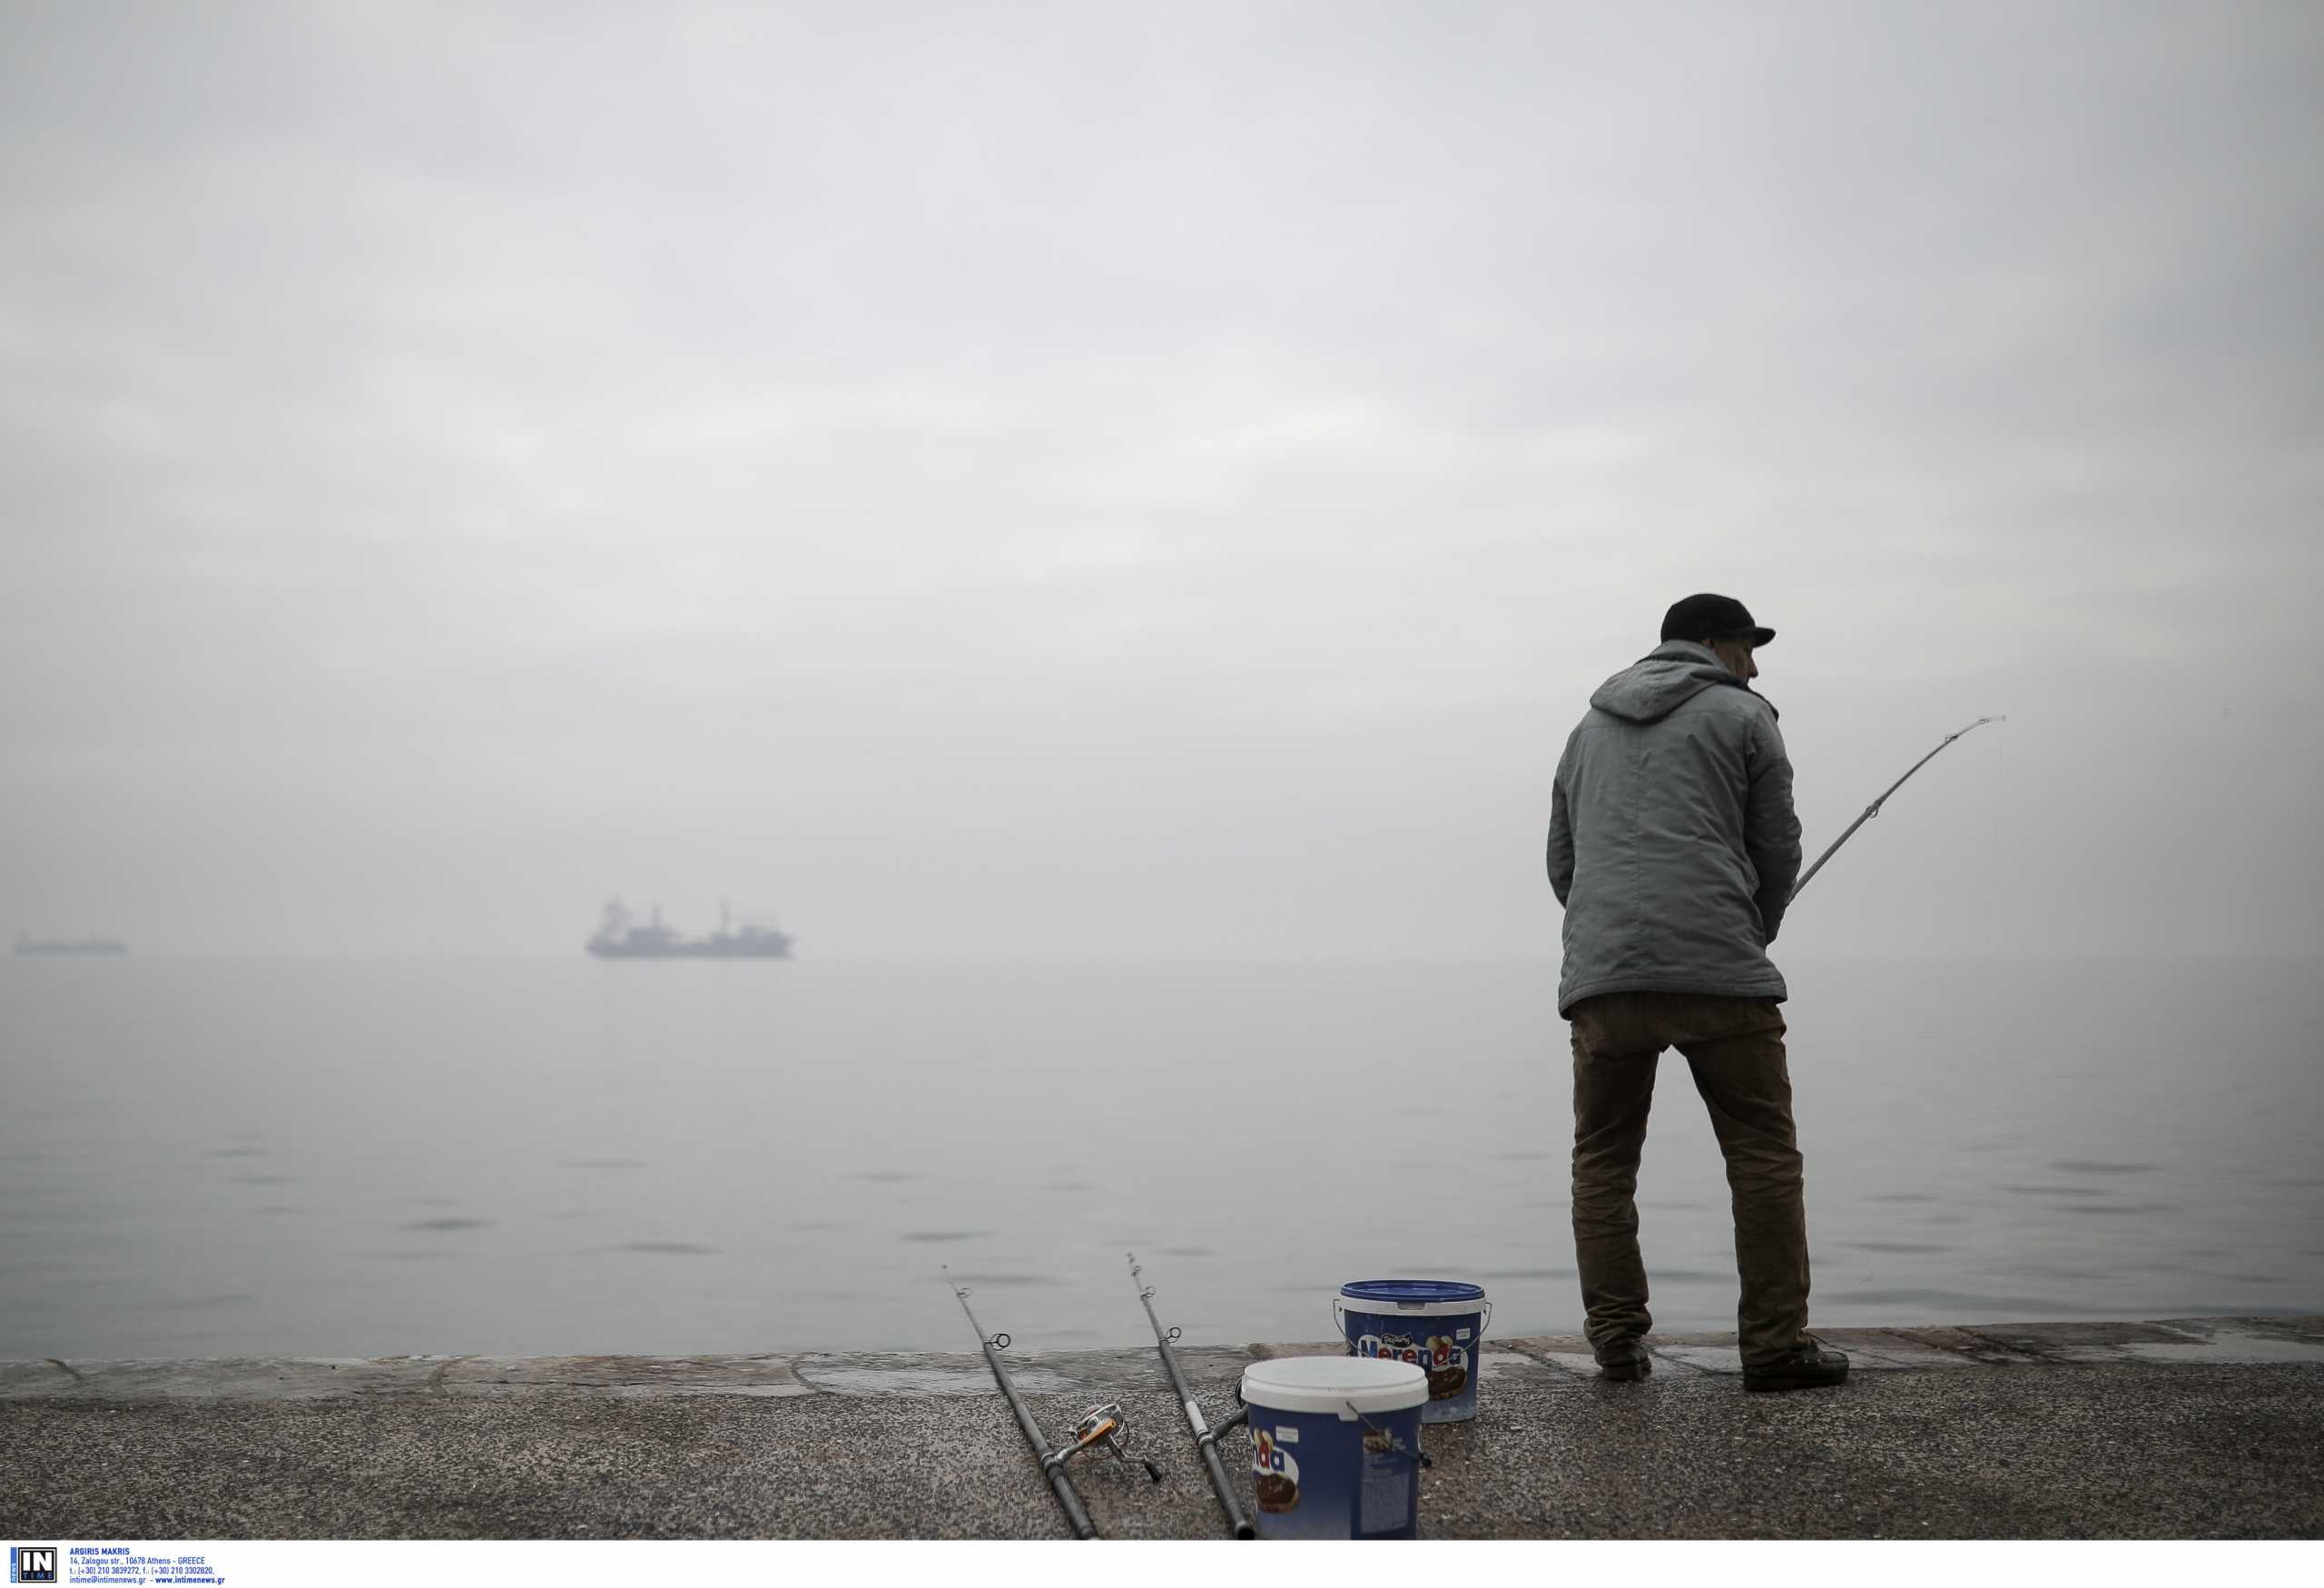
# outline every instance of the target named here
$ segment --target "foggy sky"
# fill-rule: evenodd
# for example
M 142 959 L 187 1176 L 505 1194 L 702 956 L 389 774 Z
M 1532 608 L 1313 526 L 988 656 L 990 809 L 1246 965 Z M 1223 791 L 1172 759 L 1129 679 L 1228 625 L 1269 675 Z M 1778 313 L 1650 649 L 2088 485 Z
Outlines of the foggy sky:
M 1781 707 L 1811 856 L 1945 732 L 2007 712 L 1931 764 L 1814 883 L 1777 952 L 2324 953 L 2324 720 L 2317 698 L 2324 496 L 2324 15 L 2311 5 L 1303 6 L 129 5 L 73 2 L 0 12 L 0 932 L 116 932 L 148 952 L 575 952 L 611 893 L 704 927 L 724 895 L 796 932 L 804 954 L 1555 956 L 1559 913 L 1541 869 L 1551 768 L 1592 687 L 1652 646 L 1663 607 L 1697 589 L 1735 594 L 1777 630 L 1758 686 Z

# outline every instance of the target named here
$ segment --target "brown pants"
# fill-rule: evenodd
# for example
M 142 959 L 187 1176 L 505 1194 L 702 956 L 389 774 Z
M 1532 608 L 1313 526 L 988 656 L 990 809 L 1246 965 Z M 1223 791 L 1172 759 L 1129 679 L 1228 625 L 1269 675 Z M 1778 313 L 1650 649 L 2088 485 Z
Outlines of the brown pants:
M 1781 1012 L 1773 1000 L 1672 992 L 1617 992 L 1584 999 L 1571 1010 L 1575 1121 L 1571 1209 L 1588 1337 L 1598 1353 L 1643 1334 L 1651 1325 L 1634 1196 L 1659 1055 L 1675 1045 L 1687 1059 L 1727 1161 L 1741 1287 L 1738 1318 L 1739 1351 L 1746 1365 L 1761 1365 L 1806 1341 L 1809 1270 L 1805 1226 L 1802 1161 L 1796 1141 Z

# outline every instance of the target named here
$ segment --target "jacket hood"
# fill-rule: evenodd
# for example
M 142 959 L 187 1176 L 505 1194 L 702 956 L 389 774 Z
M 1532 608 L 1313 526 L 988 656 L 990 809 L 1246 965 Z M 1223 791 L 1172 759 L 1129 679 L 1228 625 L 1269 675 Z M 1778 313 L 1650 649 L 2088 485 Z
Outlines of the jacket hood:
M 1648 723 L 1659 720 L 1707 688 L 1726 686 L 1750 692 L 1747 682 L 1727 668 L 1709 647 L 1693 642 L 1674 640 L 1665 643 L 1633 665 L 1606 680 L 1590 697 L 1590 706 L 1631 722 Z

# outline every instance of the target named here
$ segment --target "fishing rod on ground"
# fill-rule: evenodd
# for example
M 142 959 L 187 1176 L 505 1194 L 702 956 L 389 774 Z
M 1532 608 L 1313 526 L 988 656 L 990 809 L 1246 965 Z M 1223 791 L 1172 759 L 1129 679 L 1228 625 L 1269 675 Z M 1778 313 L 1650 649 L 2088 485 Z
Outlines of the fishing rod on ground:
M 1130 1457 L 1126 1446 L 1129 1423 L 1118 1401 L 1090 1408 L 1076 1427 L 1073 1440 L 1053 1452 L 998 1353 L 1010 1345 L 1010 1336 L 1004 1332 L 987 1335 L 969 1305 L 970 1288 L 952 1280 L 947 1265 L 943 1276 L 978 1335 L 983 1354 L 1011 1408 L 1020 1430 L 1033 1450 L 1078 1539 L 1088 1540 L 1098 1536 L 1063 1467 L 1068 1457 L 1101 1445 L 1126 1466 Z M 1141 1455 L 1137 1459 L 1152 1482 L 1160 1483 L 1163 1475 L 1159 1466 Z
M 1248 1417 L 1247 1407 L 1242 1408 L 1215 1431 L 1207 1424 L 1196 1396 L 1187 1383 L 1172 1347 L 1182 1333 L 1176 1326 L 1164 1329 L 1152 1305 L 1154 1287 L 1138 1283 L 1143 1271 L 1133 1254 L 1128 1254 L 1130 1274 L 1157 1338 L 1157 1349 L 1172 1386 L 1192 1430 L 1212 1484 L 1236 1539 L 1253 1539 L 1256 1530 L 1242 1513 L 1234 1490 L 1227 1478 L 1216 1448 L 1217 1436 Z
M 1807 869 L 1796 883 L 1789 897 L 1794 902 L 1812 877 L 1866 821 L 1878 814 L 1883 804 L 1905 782 L 1943 750 L 1974 728 L 1987 723 L 2006 721 L 2006 715 L 1982 716 L 1967 726 L 1945 736 L 1935 748 L 1921 758 L 1871 804 Z

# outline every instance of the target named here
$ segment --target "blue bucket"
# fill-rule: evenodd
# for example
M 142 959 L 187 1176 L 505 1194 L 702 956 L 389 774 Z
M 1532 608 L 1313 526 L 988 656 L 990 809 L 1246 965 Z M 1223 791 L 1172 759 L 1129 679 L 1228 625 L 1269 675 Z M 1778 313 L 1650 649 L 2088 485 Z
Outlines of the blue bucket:
M 1472 1419 L 1478 1404 L 1478 1365 L 1482 1334 L 1492 1313 L 1482 1287 L 1462 1282 L 1413 1279 L 1354 1281 L 1344 1286 L 1334 1302 L 1334 1317 L 1353 1356 L 1413 1364 L 1423 1369 L 1430 1392 L 1423 1420 L 1433 1424 Z
M 1262 1539 L 1407 1539 L 1416 1537 L 1422 1410 L 1428 1395 L 1425 1375 L 1412 1365 L 1333 1356 L 1268 1359 L 1246 1368 L 1241 1384 L 1252 1443 L 1256 1531 Z

